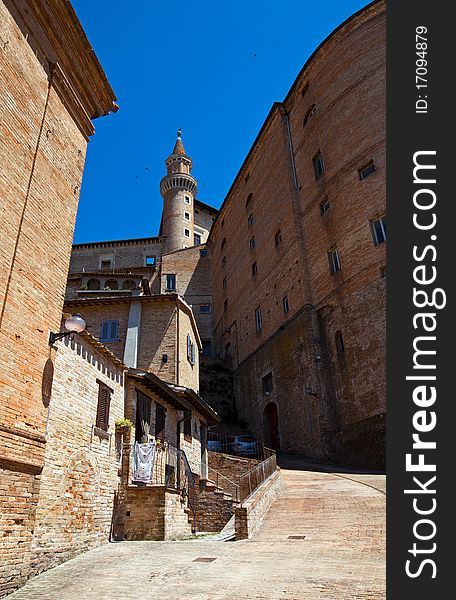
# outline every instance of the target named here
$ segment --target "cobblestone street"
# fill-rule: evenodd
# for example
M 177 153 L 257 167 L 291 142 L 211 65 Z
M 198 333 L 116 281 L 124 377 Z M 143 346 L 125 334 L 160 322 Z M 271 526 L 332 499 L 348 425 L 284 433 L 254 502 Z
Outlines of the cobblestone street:
M 127 599 L 165 597 L 171 600 L 285 599 L 294 600 L 376 600 L 385 598 L 385 476 L 338 471 L 323 472 L 317 465 L 305 465 L 307 470 L 296 460 L 289 460 L 282 471 L 285 486 L 282 495 L 275 501 L 255 539 L 236 542 L 217 542 L 209 538 L 177 542 L 126 542 L 110 544 L 84 554 L 31 580 L 26 586 L 8 597 L 12 600 L 58 600 Z M 211 561 L 194 562 L 197 558 L 216 559 Z M 305 536 L 304 539 L 288 539 L 290 536 Z

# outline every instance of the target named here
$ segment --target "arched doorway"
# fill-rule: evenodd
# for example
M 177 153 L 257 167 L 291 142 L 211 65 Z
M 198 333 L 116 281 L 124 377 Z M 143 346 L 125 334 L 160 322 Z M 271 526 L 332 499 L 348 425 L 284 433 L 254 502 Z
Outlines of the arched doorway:
M 280 450 L 280 441 L 278 423 L 278 418 L 277 405 L 273 402 L 269 402 L 265 407 L 263 416 L 264 438 L 265 445 L 275 450 Z

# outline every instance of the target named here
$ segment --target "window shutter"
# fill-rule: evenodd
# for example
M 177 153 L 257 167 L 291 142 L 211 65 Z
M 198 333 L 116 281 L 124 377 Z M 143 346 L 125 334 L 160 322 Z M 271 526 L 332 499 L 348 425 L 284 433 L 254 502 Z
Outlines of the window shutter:
M 191 361 L 192 365 L 195 364 L 195 346 L 192 342 L 191 344 Z
M 101 340 L 105 340 L 109 339 L 109 325 L 110 325 L 109 321 L 105 321 L 107 322 L 103 322 L 101 326 L 101 334 L 100 338 Z
M 160 404 L 156 404 L 156 409 L 155 432 L 155 436 L 163 441 L 165 440 L 165 427 L 166 411 L 164 407 Z
M 187 359 L 190 360 L 191 360 L 191 339 L 189 333 L 187 336 Z
M 118 338 L 118 321 L 116 320 L 110 322 L 110 334 L 109 339 L 112 340 L 117 340 Z
M 109 388 L 103 384 L 99 382 L 98 400 L 96 426 L 105 431 L 107 431 L 109 426 L 109 420 L 110 398 L 111 392 Z

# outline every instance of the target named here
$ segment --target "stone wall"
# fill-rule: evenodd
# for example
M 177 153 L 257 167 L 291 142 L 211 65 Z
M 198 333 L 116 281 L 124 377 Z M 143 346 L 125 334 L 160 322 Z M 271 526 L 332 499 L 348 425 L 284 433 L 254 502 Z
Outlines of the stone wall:
M 269 510 L 272 504 L 278 496 L 283 485 L 283 481 L 281 476 L 279 468 L 240 506 L 235 509 L 235 539 L 238 540 L 251 538 L 255 532 L 261 525 L 265 516 Z
M 118 485 L 118 471 L 120 455 L 120 439 L 115 433 L 115 421 L 124 416 L 124 396 L 123 365 L 113 361 L 107 353 L 102 353 L 85 337 L 75 335 L 75 341 L 63 340 L 57 342 L 58 349 L 54 363 L 54 373 L 48 417 L 45 463 L 41 477 L 41 482 L 32 547 L 31 570 L 36 573 L 52 567 L 90 548 L 108 541 L 110 532 L 114 498 Z M 96 429 L 99 381 L 104 383 L 112 390 L 109 412 L 109 426 L 107 432 Z

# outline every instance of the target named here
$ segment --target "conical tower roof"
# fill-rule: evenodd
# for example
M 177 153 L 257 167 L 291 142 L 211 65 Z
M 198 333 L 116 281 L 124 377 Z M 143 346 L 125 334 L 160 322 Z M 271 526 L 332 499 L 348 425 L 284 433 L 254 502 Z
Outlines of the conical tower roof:
M 181 138 L 181 130 L 179 129 L 177 133 L 177 139 L 174 148 L 172 155 L 186 155 L 185 151 Z

